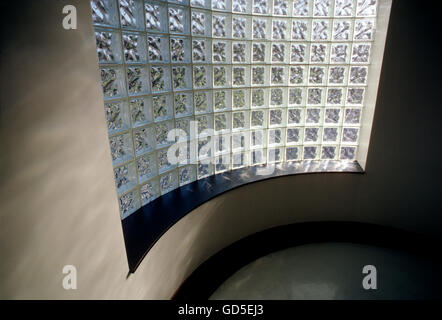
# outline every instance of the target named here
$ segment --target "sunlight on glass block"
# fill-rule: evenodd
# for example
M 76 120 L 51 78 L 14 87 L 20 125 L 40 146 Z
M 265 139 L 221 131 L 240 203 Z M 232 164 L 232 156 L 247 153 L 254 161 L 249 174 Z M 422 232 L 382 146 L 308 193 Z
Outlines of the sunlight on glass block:
M 378 0 L 101 0 L 90 0 L 93 25 L 111 155 L 122 217 L 126 217 L 140 207 L 177 188 L 212 175 L 252 165 L 308 160 L 355 161 L 357 155 L 362 123 L 370 80 L 372 51 L 376 40 Z M 168 158 L 168 150 L 175 143 L 180 144 L 175 155 L 180 158 L 177 164 Z M 168 133 L 177 128 L 180 137 Z

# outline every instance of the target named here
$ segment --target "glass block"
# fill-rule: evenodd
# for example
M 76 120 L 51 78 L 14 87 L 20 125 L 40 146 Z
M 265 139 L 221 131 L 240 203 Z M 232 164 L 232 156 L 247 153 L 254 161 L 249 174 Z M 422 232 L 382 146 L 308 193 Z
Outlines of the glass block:
M 134 187 L 137 183 L 137 175 L 134 161 L 130 163 L 126 164 L 118 167 L 114 169 L 114 178 L 116 185 L 118 194 L 126 191 Z
M 352 56 L 352 62 L 357 63 L 368 63 L 369 61 L 370 52 L 371 46 L 370 44 L 355 44 L 353 45 Z
M 156 144 L 157 148 L 159 147 L 166 146 L 174 142 L 175 141 L 169 141 L 168 138 L 168 134 L 173 128 L 174 130 L 174 125 L 172 121 L 168 119 L 168 121 L 161 122 L 156 124 L 155 127 L 155 134 L 154 136 L 156 140 Z
M 170 95 L 153 95 L 152 97 L 153 115 L 155 122 L 157 122 L 169 119 L 173 116 L 171 99 Z
M 251 113 L 251 127 L 254 128 L 265 128 L 267 125 L 267 110 L 261 110 L 263 109 L 259 110 L 252 110 Z
M 299 125 L 303 124 L 303 114 L 304 110 L 303 109 L 295 108 L 293 109 L 288 109 L 287 116 L 287 125 Z
M 157 175 L 158 174 L 155 156 L 154 157 L 155 153 L 151 153 L 142 156 L 137 159 L 137 170 L 140 183 L 141 182 L 151 178 Z
M 179 93 L 174 95 L 174 99 L 175 117 L 181 117 L 188 116 L 193 114 L 193 98 L 192 93 Z
M 335 16 L 342 17 L 346 17 L 353 16 L 354 12 L 354 9 L 353 0 L 336 0 L 335 3 L 335 8 L 334 13 L 335 11 Z
M 142 127 L 133 131 L 133 135 L 135 150 L 136 154 L 138 155 L 142 153 L 148 152 L 154 149 L 155 147 L 154 134 L 154 130 L 152 126 L 145 126 L 147 127 Z
M 169 18 L 169 32 L 172 33 L 188 34 L 190 30 L 189 25 L 189 13 L 187 8 L 182 7 L 178 7 L 170 6 L 170 4 L 168 8 Z
M 308 21 L 304 20 L 293 20 L 292 25 L 292 40 L 308 40 L 308 30 L 309 32 L 308 24 L 309 26 Z
M 269 126 L 283 126 L 284 124 L 284 110 L 282 109 L 272 109 L 270 110 L 269 119 Z
M 286 161 L 294 161 L 299 160 L 300 156 L 300 148 L 298 147 L 287 147 L 286 150 Z
M 269 100 L 266 97 L 266 92 L 264 89 L 260 88 L 261 89 L 253 89 L 252 92 L 252 102 L 251 104 L 252 108 L 261 108 L 266 106 L 266 102 Z
M 321 155 L 321 159 L 326 160 L 335 160 L 337 156 L 337 147 L 335 146 L 323 146 L 322 148 Z
M 330 15 L 330 9 L 331 5 L 330 4 L 331 0 L 315 0 L 314 3 L 313 11 L 313 15 L 316 16 L 325 17 Z
M 216 157 L 215 164 L 215 172 L 218 173 L 224 172 L 230 169 L 230 154 L 224 154 L 226 155 L 221 155 Z
M 253 165 L 264 164 L 266 161 L 266 154 L 265 150 L 259 149 L 255 150 L 254 149 L 251 153 L 251 164 Z
M 344 85 L 346 82 L 346 74 L 347 68 L 342 66 L 338 66 L 334 67 L 330 67 L 329 69 L 328 84 L 331 85 Z
M 283 148 L 269 148 L 268 151 L 268 163 L 274 163 L 279 162 L 283 160 L 283 156 L 284 152 Z
M 288 35 L 288 27 L 289 29 L 288 22 L 285 20 L 273 20 L 272 27 L 272 38 L 275 40 L 284 40 L 289 38 Z
M 126 63 L 147 63 L 146 52 L 146 46 L 144 38 L 141 33 L 133 33 L 125 32 L 122 37 L 123 41 L 123 45 L 124 55 Z
M 152 66 L 151 69 L 151 78 L 152 92 L 157 92 L 170 91 L 170 76 L 169 72 L 170 72 L 168 67 L 160 66 Z
M 205 11 L 200 11 L 192 10 L 191 21 L 192 34 L 198 36 L 210 36 L 211 34 L 211 28 L 210 19 L 211 21 L 210 13 Z
M 253 0 L 253 13 L 260 14 L 268 14 L 269 12 L 269 10 L 268 1 L 271 1 L 269 0 Z
M 274 0 L 273 3 L 273 13 L 274 15 L 278 15 L 287 16 L 288 14 L 288 1 L 286 0 Z
M 323 44 L 313 44 L 311 45 L 310 62 L 315 63 L 323 63 L 327 62 L 327 53 L 328 49 L 327 45 Z
M 269 129 L 268 132 L 269 135 L 268 140 L 268 145 L 278 145 L 283 144 L 284 140 L 283 133 L 284 132 L 283 129 L 279 128 L 275 128 L 277 129 Z
M 364 88 L 348 88 L 347 95 L 347 104 L 350 105 L 362 105 L 363 101 L 364 93 L 365 92 Z
M 195 181 L 196 179 L 196 167 L 193 165 L 187 165 L 189 166 L 181 167 L 179 170 L 179 185 L 182 186 L 183 186 Z
M 194 88 L 198 89 L 205 88 L 211 86 L 211 80 L 210 76 L 211 70 L 209 66 L 205 66 L 205 65 L 201 66 L 199 65 L 193 67 L 193 74 Z
M 327 91 L 327 104 L 330 105 L 339 105 L 343 103 L 343 89 L 341 88 L 329 88 Z
M 213 175 L 214 173 L 213 163 L 209 162 L 198 162 L 197 170 L 198 172 L 198 179 L 202 179 L 207 177 Z
M 305 94 L 304 93 L 304 89 L 300 88 L 290 88 L 289 91 L 289 102 L 287 102 L 291 105 L 300 105 L 305 103 L 305 99 L 304 98 Z
M 349 108 L 345 110 L 344 121 L 345 124 L 350 125 L 359 125 L 361 120 L 361 109 L 357 108 Z
M 359 16 L 375 16 L 376 14 L 376 9 L 377 1 L 375 0 L 358 0 L 357 2 L 357 6 L 356 15 Z
M 231 118 L 229 113 L 216 113 L 214 117 L 215 123 L 215 131 L 218 132 L 224 132 L 230 130 L 231 125 L 230 127 Z
M 95 34 L 96 44 L 99 63 L 103 64 L 106 63 L 121 63 L 121 46 L 120 33 L 109 30 L 101 29 L 96 29 Z
M 285 74 L 286 74 L 285 69 L 284 67 L 272 67 L 271 70 L 271 84 L 284 84 L 285 82 L 286 77 Z
M 248 123 L 248 120 L 247 113 L 242 111 L 240 112 L 233 112 L 232 115 L 232 128 L 233 130 L 246 129 L 248 126 L 247 121 Z
M 237 153 L 232 153 L 232 168 L 235 169 L 243 167 L 248 165 L 248 158 L 246 153 L 244 152 L 239 152 Z
M 157 151 L 157 157 L 158 171 L 160 174 L 170 170 L 174 168 L 177 165 L 171 163 L 168 158 L 168 148 L 166 148 Z
M 285 98 L 286 94 L 285 90 L 284 90 L 281 88 L 272 88 L 270 91 L 270 105 L 275 106 L 282 106 L 286 104 Z
M 122 220 L 123 219 L 135 211 L 139 208 L 140 208 L 140 198 L 137 190 L 133 190 L 123 195 L 119 198 L 119 203 L 121 215 Z
M 314 20 L 312 24 L 312 40 L 317 41 L 324 41 L 329 40 L 330 27 L 329 26 L 329 21 L 325 20 Z
M 342 137 L 342 142 L 345 143 L 357 143 L 358 140 L 359 130 L 358 128 L 343 128 Z
M 195 113 L 198 114 L 212 112 L 211 96 L 211 92 L 209 91 L 198 91 L 194 93 L 194 99 Z
M 331 49 L 331 60 L 330 58 L 331 63 L 348 63 L 349 55 L 348 50 L 349 52 L 349 46 L 346 44 L 332 44 Z
M 226 0 L 212 0 L 212 9 L 225 10 L 227 7 Z
M 266 130 L 254 130 L 256 131 L 251 131 L 250 138 L 250 144 L 251 148 L 261 148 L 266 145 Z
M 345 146 L 340 148 L 340 160 L 353 160 L 355 159 L 356 151 L 356 147 L 349 146 Z
M 212 160 L 210 159 L 214 154 L 214 140 L 209 136 L 210 137 L 200 138 L 198 141 L 198 159 L 203 160 Z
M 300 128 L 287 128 L 286 141 L 287 144 L 297 144 L 302 142 L 302 129 Z
M 322 103 L 323 103 L 323 91 L 325 91 L 321 88 L 309 88 L 308 91 L 308 99 L 307 103 L 310 105 L 318 105 Z
M 215 111 L 222 111 L 231 109 L 232 100 L 231 99 L 231 94 L 230 90 L 223 90 L 221 91 L 214 91 L 213 93 L 214 107 Z
M 112 156 L 113 165 L 115 165 L 128 160 L 131 160 L 133 157 L 132 140 L 130 134 L 125 133 L 123 134 L 117 135 L 109 138 L 110 142 L 111 158 Z
M 232 19 L 232 37 L 235 38 L 246 38 L 246 23 L 248 22 L 246 18 L 244 17 L 235 17 L 235 15 Z
M 161 175 L 159 179 L 160 181 L 160 189 L 161 195 L 163 195 L 177 188 L 178 186 L 178 175 L 176 170 L 175 170 L 168 173 Z
M 211 0 L 190 0 L 190 5 L 194 7 L 201 7 L 205 8 L 206 7 L 210 8 Z
M 294 0 L 293 3 L 293 16 L 297 17 L 298 16 L 308 16 L 309 14 L 309 1 L 307 0 Z
M 142 125 L 147 124 L 152 122 L 152 108 L 150 99 L 146 98 L 139 98 L 131 100 L 130 101 L 129 103 L 130 107 L 130 111 L 132 122 L 132 126 L 135 127 Z
M 337 127 L 324 127 L 323 132 L 323 143 L 338 143 L 339 141 L 339 128 Z
M 367 78 L 368 68 L 366 67 L 362 67 L 356 66 L 350 68 L 350 76 L 349 83 L 352 84 L 366 84 L 367 82 Z
M 122 29 L 123 28 L 140 29 L 144 29 L 143 6 L 143 0 L 119 0 L 120 21 Z
M 301 85 L 305 83 L 306 73 L 305 68 L 302 66 L 297 66 L 293 67 L 290 67 L 290 76 L 289 81 L 291 85 Z
M 166 5 L 161 3 L 148 0 L 145 4 L 145 10 L 146 30 L 149 32 L 161 32 L 166 33 L 168 30 L 168 23 L 167 25 L 168 18 L 167 9 Z
M 218 63 L 230 63 L 231 55 L 231 47 L 229 42 L 223 41 L 213 41 L 212 44 L 212 58 L 213 62 Z
M 211 62 L 211 58 L 210 47 L 211 49 L 210 41 L 203 39 L 193 39 L 192 42 L 192 52 L 193 62 L 196 63 L 207 63 Z
M 315 66 L 311 66 L 309 70 L 309 83 L 312 84 L 325 84 L 326 74 L 326 69 L 325 67 Z
M 152 63 L 158 62 L 161 63 L 165 63 L 169 62 L 169 41 L 167 36 L 148 36 L 148 51 L 149 61 Z
M 232 90 L 232 108 L 235 109 L 249 109 L 249 90 Z
M 252 67 L 252 73 L 251 77 L 252 77 L 251 81 L 252 85 L 265 85 L 266 83 L 266 79 L 268 79 L 268 72 L 265 71 L 269 70 L 264 66 L 255 66 L 257 67 Z
M 247 68 L 245 67 L 233 67 L 232 70 L 232 82 L 233 86 L 244 86 L 249 83 L 248 78 Z
M 186 118 L 182 118 L 176 119 L 176 129 L 182 130 L 184 135 L 186 136 L 182 137 L 181 138 L 181 133 L 179 133 L 180 135 L 179 139 L 183 138 L 185 138 L 181 140 L 189 140 L 187 139 L 191 138 L 191 121 L 193 121 L 193 119 L 192 117 L 188 117 Z
M 252 62 L 259 62 L 263 63 L 269 61 L 270 53 L 270 45 L 271 44 L 262 42 L 252 43 Z
M 293 63 L 305 63 L 307 60 L 307 45 L 305 44 L 292 44 L 291 47 L 291 56 L 290 61 Z
M 246 0 L 232 0 L 232 12 L 241 13 L 246 13 L 248 10 L 248 1 Z
M 159 183 L 158 179 L 154 179 L 140 186 L 140 193 L 143 206 L 144 205 L 154 200 L 160 196 Z
M 216 14 L 212 15 L 212 33 L 213 37 L 228 37 L 227 24 L 227 16 L 223 15 L 214 15 Z
M 94 25 L 101 25 L 112 26 L 117 27 L 119 23 L 118 20 L 117 9 L 115 1 L 103 0 L 92 0 L 90 1 L 92 12 L 92 17 Z
M 105 103 L 105 113 L 108 131 L 112 134 L 129 128 L 130 124 L 129 125 L 129 120 L 127 106 L 126 102 L 121 101 L 119 102 Z
M 190 44 L 190 40 L 189 38 L 179 37 L 171 37 L 170 39 L 170 43 L 171 61 L 173 62 L 186 63 L 190 63 L 190 51 L 191 53 Z
M 232 46 L 232 61 L 234 62 L 245 63 L 246 61 L 246 44 L 244 43 L 233 43 Z
M 321 118 L 322 116 L 322 109 L 318 108 L 307 108 L 305 114 L 305 124 L 308 125 L 317 125 L 321 124 L 322 120 Z
M 196 117 L 196 121 L 198 122 L 198 135 L 202 136 L 209 135 L 212 133 L 213 127 L 213 115 L 207 114 L 203 115 L 201 115 Z
M 324 118 L 324 123 L 328 125 L 339 125 L 341 121 L 341 109 L 339 108 L 326 108 Z
M 347 41 L 351 40 L 351 21 L 343 20 L 335 20 L 333 23 L 333 40 L 336 41 Z
M 359 20 L 359 19 L 355 21 L 354 34 L 354 40 L 365 40 L 365 41 L 374 39 L 373 38 L 373 36 L 375 24 L 374 20 L 368 19 L 363 19 Z
M 124 88 L 125 84 L 123 72 L 121 68 L 117 67 L 111 67 L 107 68 L 101 68 L 100 70 L 103 93 L 105 99 L 114 98 L 120 97 L 125 95 L 125 90 Z
M 286 51 L 286 44 L 282 43 L 273 43 L 272 46 L 272 62 L 285 62 L 286 55 L 287 57 L 288 55 L 288 45 Z
M 231 149 L 230 144 L 230 134 L 224 134 L 226 135 L 219 134 L 214 137 L 215 145 L 215 154 L 223 154 L 230 153 Z
M 262 19 L 254 18 L 252 24 L 252 33 L 253 39 L 267 39 L 269 38 L 268 34 L 269 34 L 270 25 L 270 21 L 266 19 Z
M 189 67 L 185 66 L 178 66 L 176 67 L 172 67 L 172 75 L 173 87 L 175 91 L 190 89 L 192 88 L 191 79 L 191 72 Z
M 143 67 L 127 67 L 127 79 L 128 91 L 129 95 L 138 95 L 145 94 L 149 93 L 148 78 L 147 73 L 147 69 Z
M 318 151 L 319 147 L 315 146 L 304 146 L 303 151 L 303 159 L 306 160 L 314 160 L 318 159 Z

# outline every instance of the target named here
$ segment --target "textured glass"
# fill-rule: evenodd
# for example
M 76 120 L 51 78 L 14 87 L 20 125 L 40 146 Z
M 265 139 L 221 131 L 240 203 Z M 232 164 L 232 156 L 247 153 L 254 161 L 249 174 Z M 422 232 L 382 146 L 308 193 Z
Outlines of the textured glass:
M 246 166 L 288 161 L 318 160 L 353 161 L 357 156 L 359 140 L 371 70 L 371 52 L 377 29 L 378 0 L 117 0 L 90 0 L 95 39 L 104 103 L 104 109 L 116 185 L 122 218 L 176 188 L 211 175 Z M 177 146 L 175 154 L 178 160 L 169 159 L 168 152 L 172 145 Z

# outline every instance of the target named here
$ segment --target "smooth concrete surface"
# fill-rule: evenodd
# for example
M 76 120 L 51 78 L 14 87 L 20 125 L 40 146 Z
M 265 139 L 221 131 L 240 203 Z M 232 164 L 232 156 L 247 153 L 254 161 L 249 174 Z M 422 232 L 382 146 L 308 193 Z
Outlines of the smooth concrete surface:
M 260 258 L 239 270 L 221 285 L 213 294 L 210 299 L 217 300 L 255 299 L 273 300 L 271 299 L 290 300 L 319 299 L 324 300 L 375 299 L 430 299 L 442 296 L 440 288 L 442 278 L 439 271 L 440 266 L 433 265 L 430 261 L 402 252 L 384 248 L 346 243 L 323 243 L 299 246 L 276 252 Z M 376 289 L 363 289 L 363 279 L 369 275 L 376 279 Z M 373 266 L 377 269 L 375 277 L 372 271 L 363 273 L 363 268 L 368 265 Z
M 0 85 L 0 141 L 2 148 L 0 155 L 0 299 L 88 299 L 97 298 L 126 299 L 169 299 L 186 277 L 206 259 L 226 246 L 248 235 L 274 226 L 307 221 L 355 221 L 386 225 L 441 238 L 442 221 L 440 195 L 440 173 L 432 163 L 441 160 L 441 124 L 440 90 L 427 90 L 439 79 L 434 64 L 438 54 L 436 50 L 420 50 L 428 43 L 424 31 L 432 27 L 420 22 L 437 21 L 416 11 L 413 2 L 396 1 L 393 6 L 385 57 L 365 174 L 313 174 L 279 178 L 243 186 L 220 196 L 202 205 L 173 226 L 150 251 L 135 273 L 126 278 L 128 271 L 108 144 L 93 33 L 88 1 L 78 0 L 8 1 L 10 7 L 0 11 L 3 15 Z M 65 31 L 62 27 L 62 7 L 73 3 L 78 9 L 78 30 Z M 66 265 L 76 265 L 78 273 L 77 289 L 67 291 L 62 288 L 62 268 Z M 419 77 L 425 76 L 428 81 L 404 82 L 412 74 Z M 407 69 L 397 62 L 399 51 Z M 397 91 L 397 86 L 413 95 Z M 408 27 L 411 17 L 416 23 Z M 425 63 L 432 65 L 425 70 Z

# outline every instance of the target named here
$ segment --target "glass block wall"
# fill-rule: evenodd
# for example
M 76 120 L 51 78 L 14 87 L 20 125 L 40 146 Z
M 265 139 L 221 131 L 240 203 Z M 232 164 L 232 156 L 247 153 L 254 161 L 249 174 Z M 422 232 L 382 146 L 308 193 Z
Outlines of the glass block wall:
M 376 23 L 377 0 L 189 0 L 91 0 L 91 5 L 112 159 L 122 218 L 162 195 L 190 182 L 221 172 L 247 166 L 274 162 L 312 160 L 332 160 L 353 161 L 356 156 L 372 45 Z M 170 161 L 169 147 L 178 145 L 175 153 L 180 161 Z M 182 130 L 180 136 L 167 135 L 176 128 Z

